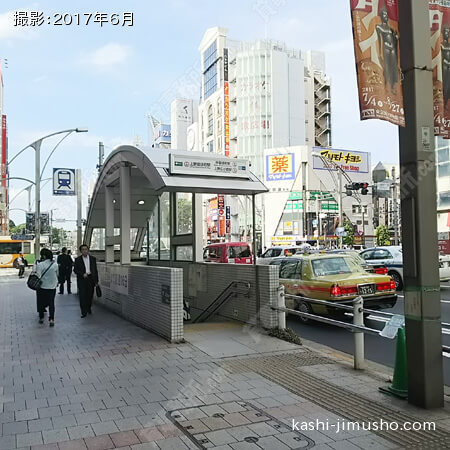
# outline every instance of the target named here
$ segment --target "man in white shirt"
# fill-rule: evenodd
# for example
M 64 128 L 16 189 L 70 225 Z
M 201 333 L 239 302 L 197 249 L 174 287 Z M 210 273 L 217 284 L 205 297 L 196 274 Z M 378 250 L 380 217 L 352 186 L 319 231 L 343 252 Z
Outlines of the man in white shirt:
M 76 258 L 74 264 L 74 272 L 77 276 L 77 282 L 81 313 L 81 318 L 85 318 L 88 313 L 91 314 L 92 302 L 94 292 L 94 288 L 98 285 L 98 274 L 96 262 L 96 258 L 89 254 L 89 248 L 86 244 L 82 244 L 79 249 L 82 254 Z

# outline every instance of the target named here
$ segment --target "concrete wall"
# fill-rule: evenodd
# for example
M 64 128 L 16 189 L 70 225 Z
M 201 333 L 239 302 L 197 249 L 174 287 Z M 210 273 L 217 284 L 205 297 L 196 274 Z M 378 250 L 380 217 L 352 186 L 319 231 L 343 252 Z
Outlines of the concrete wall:
M 179 342 L 183 340 L 183 272 L 178 268 L 159 267 L 138 265 L 126 265 L 98 263 L 100 283 L 103 294 L 101 298 L 96 298 L 96 301 L 126 319 L 165 338 L 171 342 Z
M 276 311 L 271 310 L 271 306 L 277 306 L 277 291 L 279 286 L 278 271 L 278 266 L 259 266 L 235 264 L 197 263 L 155 261 L 150 264 L 166 265 L 183 269 L 183 290 L 185 299 L 189 302 L 193 319 L 200 313 L 207 308 L 224 290 L 232 281 L 250 282 L 250 289 L 248 296 L 244 295 L 244 290 L 240 286 L 238 295 L 232 298 L 218 311 L 217 315 L 226 318 L 256 325 L 258 307 L 257 296 L 259 289 L 259 306 L 261 326 L 265 328 L 271 328 L 277 326 L 278 320 Z M 256 269 L 258 273 L 258 290 L 256 283 Z

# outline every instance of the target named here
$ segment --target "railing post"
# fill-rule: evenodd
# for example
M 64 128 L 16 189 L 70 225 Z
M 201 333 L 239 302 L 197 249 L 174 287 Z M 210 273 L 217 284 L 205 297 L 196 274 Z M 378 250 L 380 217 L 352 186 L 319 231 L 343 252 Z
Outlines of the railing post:
M 364 333 L 361 331 L 354 331 L 354 370 L 362 370 L 364 367 Z M 364 326 L 364 318 L 363 309 L 364 303 L 363 298 L 360 296 L 353 301 L 353 324 L 355 325 Z
M 278 289 L 278 307 L 281 308 L 285 308 L 285 287 L 281 284 Z M 285 311 L 282 311 L 278 310 L 278 328 L 283 331 L 286 327 L 286 315 Z

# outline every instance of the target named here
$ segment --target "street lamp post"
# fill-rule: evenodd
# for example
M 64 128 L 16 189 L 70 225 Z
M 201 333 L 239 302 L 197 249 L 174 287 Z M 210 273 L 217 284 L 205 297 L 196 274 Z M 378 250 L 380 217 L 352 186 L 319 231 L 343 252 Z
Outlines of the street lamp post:
M 53 133 L 43 137 L 28 145 L 19 152 L 8 162 L 8 166 L 25 150 L 30 147 L 35 150 L 35 182 L 34 180 L 35 188 L 35 257 L 38 258 L 40 251 L 40 236 L 41 232 L 40 221 L 40 184 L 42 175 L 41 170 L 40 157 L 40 153 L 42 141 L 50 137 L 61 134 L 65 134 L 65 135 L 52 150 L 44 165 L 44 169 L 52 155 L 61 142 L 74 132 L 88 132 L 87 128 L 74 128 L 72 129 L 64 130 Z

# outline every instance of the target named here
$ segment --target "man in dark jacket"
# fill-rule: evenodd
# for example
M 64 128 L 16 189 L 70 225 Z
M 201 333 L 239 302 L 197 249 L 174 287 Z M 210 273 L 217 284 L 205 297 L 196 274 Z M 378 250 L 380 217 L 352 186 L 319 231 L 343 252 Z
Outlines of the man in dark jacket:
M 67 254 L 67 248 L 63 247 L 61 251 L 57 258 L 57 262 L 59 270 L 59 276 L 58 274 L 59 281 L 59 294 L 64 294 L 64 283 L 67 282 L 67 291 L 69 295 L 71 292 L 71 278 L 73 262 L 71 256 Z
M 89 248 L 86 244 L 82 244 L 79 249 L 82 254 L 76 258 L 74 264 L 74 272 L 77 276 L 77 282 L 81 313 L 81 318 L 85 318 L 88 313 L 91 314 L 92 302 L 94 292 L 94 288 L 98 285 L 98 274 L 96 262 L 96 258 L 89 254 Z

